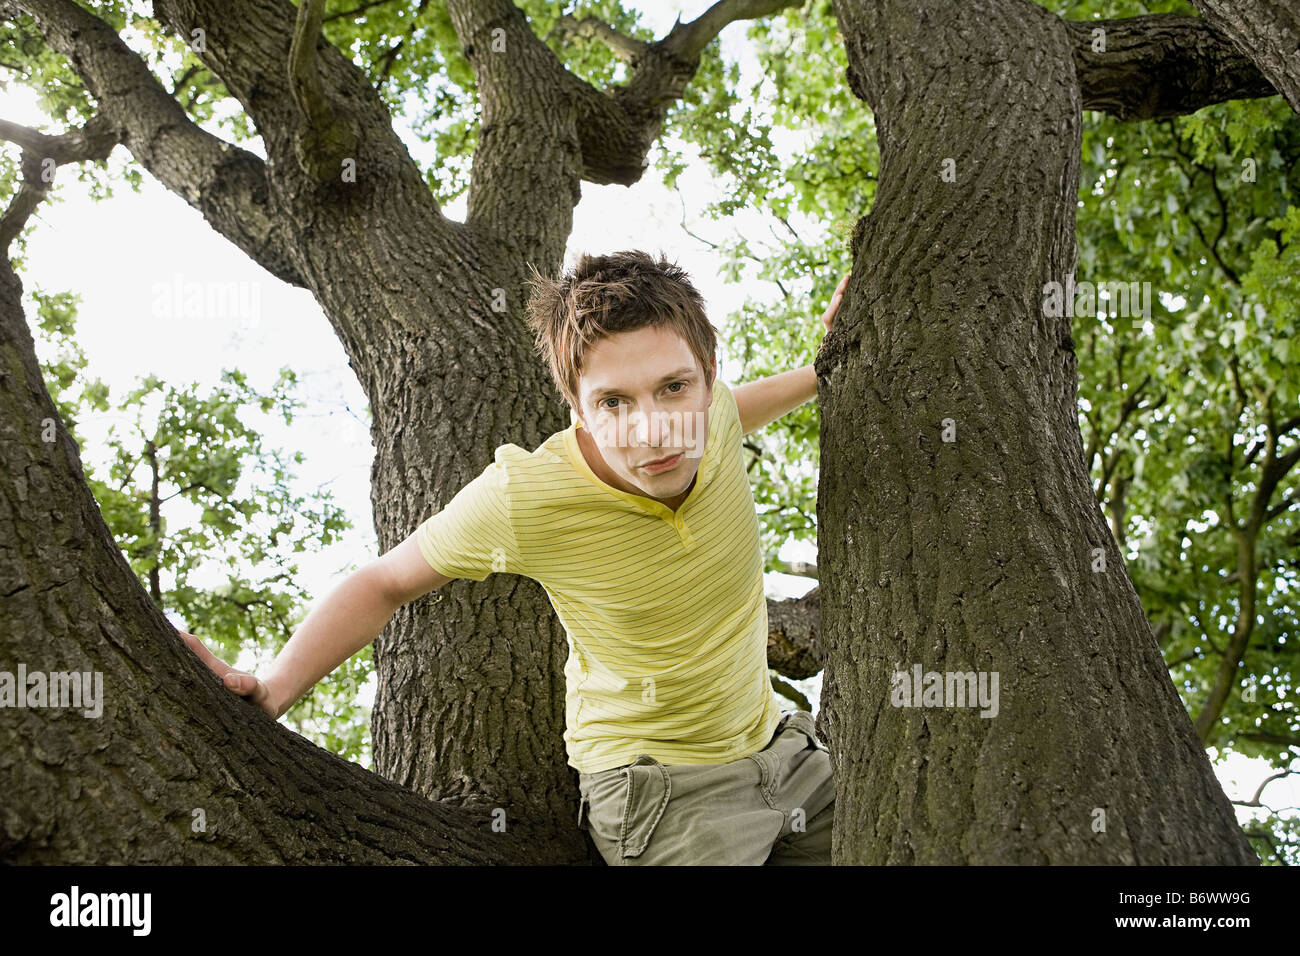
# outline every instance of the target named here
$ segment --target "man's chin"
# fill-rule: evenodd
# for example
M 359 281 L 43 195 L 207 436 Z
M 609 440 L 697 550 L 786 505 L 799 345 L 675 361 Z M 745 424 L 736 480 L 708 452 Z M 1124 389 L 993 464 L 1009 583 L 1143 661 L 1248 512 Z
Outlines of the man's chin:
M 691 471 L 684 479 L 675 475 L 669 476 L 665 475 L 662 481 L 656 481 L 653 476 L 642 476 L 637 484 L 651 497 L 670 498 L 685 492 L 695 478 L 695 472 Z

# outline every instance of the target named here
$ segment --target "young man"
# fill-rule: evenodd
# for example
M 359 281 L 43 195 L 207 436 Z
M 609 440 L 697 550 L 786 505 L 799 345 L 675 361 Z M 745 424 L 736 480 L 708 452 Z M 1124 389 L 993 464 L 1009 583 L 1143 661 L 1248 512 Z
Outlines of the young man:
M 231 688 L 278 717 L 311 686 L 375 636 L 400 605 L 459 577 L 480 581 L 495 570 L 528 576 L 542 583 L 568 635 L 565 741 L 570 763 L 579 773 L 578 821 L 609 864 L 704 863 L 716 864 L 829 863 L 834 790 L 829 758 L 806 711 L 782 714 L 766 668 L 767 620 L 758 522 L 740 440 L 817 395 L 812 365 L 732 388 L 716 380 L 716 339 L 701 298 L 682 269 L 639 251 L 582 258 L 571 274 L 552 281 L 535 274 L 528 318 L 540 353 L 571 410 L 571 424 L 531 452 L 509 443 L 496 449 L 494 461 L 400 545 L 349 577 L 309 614 L 262 680 L 231 670 L 188 634 L 185 639 Z M 844 277 L 823 319 L 828 331 L 848 279 Z

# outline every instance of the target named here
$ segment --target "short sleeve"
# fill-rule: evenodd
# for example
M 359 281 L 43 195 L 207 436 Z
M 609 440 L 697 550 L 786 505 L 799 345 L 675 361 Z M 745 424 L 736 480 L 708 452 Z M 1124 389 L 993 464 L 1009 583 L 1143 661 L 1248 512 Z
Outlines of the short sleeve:
M 719 379 L 715 384 L 715 395 L 710 415 L 719 416 L 717 435 L 725 446 L 740 446 L 743 440 L 738 409 L 731 387 Z
M 424 521 L 417 530 L 417 541 L 423 556 L 434 570 L 447 577 L 482 581 L 492 572 L 524 574 L 522 557 L 519 551 L 513 524 L 508 469 L 499 457 L 461 489 L 444 508 Z

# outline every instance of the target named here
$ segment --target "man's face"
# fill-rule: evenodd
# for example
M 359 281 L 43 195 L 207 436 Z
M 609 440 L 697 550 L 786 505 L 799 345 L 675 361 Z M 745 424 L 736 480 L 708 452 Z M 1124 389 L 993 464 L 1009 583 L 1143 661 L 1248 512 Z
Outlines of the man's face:
M 610 472 L 620 480 L 609 482 L 622 490 L 666 501 L 682 496 L 691 485 L 703 456 L 708 430 L 708 410 L 713 398 L 713 385 L 706 386 L 704 371 L 684 339 L 670 328 L 647 327 L 633 331 L 618 333 L 600 340 L 587 350 L 579 386 L 580 409 L 575 410 Z M 665 467 L 648 468 L 653 462 L 676 455 Z

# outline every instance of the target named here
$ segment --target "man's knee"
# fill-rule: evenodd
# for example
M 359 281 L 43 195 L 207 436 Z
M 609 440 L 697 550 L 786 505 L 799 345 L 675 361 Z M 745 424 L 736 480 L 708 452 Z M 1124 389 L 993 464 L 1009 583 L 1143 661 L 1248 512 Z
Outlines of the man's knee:
M 831 847 L 834 811 L 834 800 L 809 821 L 804 831 L 796 830 L 776 841 L 765 865 L 831 865 Z

